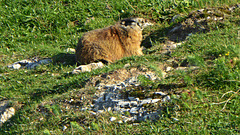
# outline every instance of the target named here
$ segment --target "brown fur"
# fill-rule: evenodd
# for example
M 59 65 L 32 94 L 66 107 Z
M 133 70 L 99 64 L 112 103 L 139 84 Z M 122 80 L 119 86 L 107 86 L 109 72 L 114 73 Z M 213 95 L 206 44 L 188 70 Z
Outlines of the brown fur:
M 86 64 L 98 61 L 102 61 L 111 63 L 124 57 L 126 57 L 134 55 L 143 55 L 142 50 L 140 46 L 142 39 L 142 30 L 145 26 L 147 24 L 145 19 L 139 18 L 128 18 L 130 19 L 126 19 L 122 20 L 116 24 L 108 27 L 106 28 L 90 31 L 84 34 L 79 41 L 76 48 L 76 60 L 81 64 Z

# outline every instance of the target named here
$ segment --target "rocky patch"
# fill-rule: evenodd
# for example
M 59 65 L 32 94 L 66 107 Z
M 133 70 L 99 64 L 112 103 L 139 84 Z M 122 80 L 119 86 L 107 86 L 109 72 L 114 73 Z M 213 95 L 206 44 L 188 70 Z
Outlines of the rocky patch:
M 34 69 L 38 66 L 42 64 L 48 64 L 52 62 L 53 61 L 49 58 L 41 59 L 37 57 L 34 58 L 28 59 L 27 59 L 19 61 L 7 66 L 8 68 L 17 69 L 23 68 L 30 69 Z
M 214 24 L 218 23 L 218 27 L 222 27 L 220 24 L 224 22 L 227 18 L 231 17 L 233 13 L 235 13 L 236 10 L 240 8 L 240 4 L 237 4 L 231 7 L 226 7 L 210 8 L 198 9 L 200 10 L 193 11 L 182 21 L 176 24 L 168 33 L 169 40 L 176 42 L 183 41 L 189 36 L 195 33 L 204 32 L 206 32 L 210 30 L 213 24 Z M 172 22 L 175 22 L 176 19 L 182 17 L 181 15 L 177 15 L 173 17 Z

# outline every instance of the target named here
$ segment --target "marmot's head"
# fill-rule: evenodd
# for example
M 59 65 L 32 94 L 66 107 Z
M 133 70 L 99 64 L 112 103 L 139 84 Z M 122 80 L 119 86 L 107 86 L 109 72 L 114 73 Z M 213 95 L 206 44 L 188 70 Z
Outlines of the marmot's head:
M 120 21 L 120 24 L 125 27 L 129 27 L 134 28 L 136 27 L 140 29 L 141 30 L 142 30 L 146 27 L 150 25 L 153 25 L 153 23 L 146 19 L 142 18 L 135 17 L 133 18 L 127 18 Z

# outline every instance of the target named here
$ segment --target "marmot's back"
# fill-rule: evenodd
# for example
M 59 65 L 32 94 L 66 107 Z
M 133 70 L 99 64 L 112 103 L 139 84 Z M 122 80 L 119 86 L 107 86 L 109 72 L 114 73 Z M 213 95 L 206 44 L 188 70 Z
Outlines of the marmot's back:
M 78 43 L 76 50 L 76 60 L 81 64 L 86 64 L 98 61 L 109 62 L 113 62 L 124 57 L 126 57 L 134 55 L 142 55 L 142 51 L 140 46 L 142 38 L 142 29 L 151 23 L 149 23 L 149 22 L 144 19 L 140 18 L 130 18 L 128 19 L 124 19 L 112 26 L 110 26 L 106 28 L 94 30 L 86 33 L 82 36 Z

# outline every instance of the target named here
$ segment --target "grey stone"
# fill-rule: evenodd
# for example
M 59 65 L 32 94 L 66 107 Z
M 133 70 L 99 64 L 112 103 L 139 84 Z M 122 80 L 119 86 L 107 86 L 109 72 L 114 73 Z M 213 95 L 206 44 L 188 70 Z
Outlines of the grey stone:
M 149 99 L 145 99 L 141 100 L 140 106 L 141 105 L 142 106 L 144 104 L 150 104 L 152 102 L 152 98 L 147 98 Z
M 132 101 L 136 101 L 138 100 L 134 97 L 128 97 L 128 100 Z
M 148 114 L 143 117 L 143 120 L 153 120 L 151 121 L 156 120 L 160 118 L 158 113 L 150 113 L 152 114 Z
M 133 114 L 137 114 L 139 110 L 139 108 L 137 107 L 133 107 L 130 109 L 130 113 Z
M 154 92 L 154 94 L 164 96 L 168 95 L 167 94 L 162 92 Z
M 153 99 L 152 98 L 151 103 L 156 103 L 161 100 L 159 99 Z
M 125 123 L 131 121 L 132 121 L 132 122 L 136 120 L 136 118 L 132 117 L 123 117 L 123 122 Z
M 97 100 L 97 102 L 103 102 L 104 101 L 104 97 L 99 97 Z
M 169 95 L 165 97 L 161 100 L 164 102 L 172 100 L 171 99 Z
M 118 103 L 119 106 L 123 108 L 128 107 L 130 107 L 130 102 L 128 101 L 122 101 Z
M 130 104 L 130 106 L 135 107 L 139 106 L 138 105 L 138 102 L 136 101 L 131 101 Z
M 6 66 L 9 68 L 18 69 L 26 67 L 28 69 L 34 69 L 41 64 L 48 64 L 52 62 L 52 60 L 48 58 L 47 59 L 39 60 L 40 59 L 36 57 L 36 58 L 22 60 L 14 63 L 11 65 Z
M 45 59 L 41 60 L 37 63 L 42 64 L 47 64 L 52 63 L 52 60 L 50 59 Z
M 27 67 L 25 68 L 30 69 L 34 69 L 41 64 L 37 63 L 32 63 L 25 66 Z

